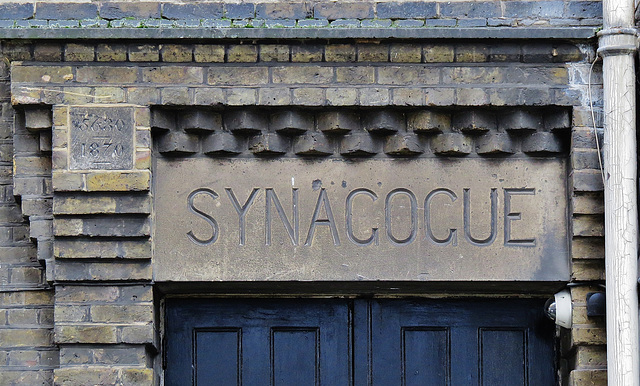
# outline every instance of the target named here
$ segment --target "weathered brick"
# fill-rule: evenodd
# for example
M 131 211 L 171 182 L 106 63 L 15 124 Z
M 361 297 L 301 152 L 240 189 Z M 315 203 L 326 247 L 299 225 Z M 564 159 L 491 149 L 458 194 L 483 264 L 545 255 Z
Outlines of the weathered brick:
M 150 83 L 158 84 L 199 84 L 203 83 L 204 74 L 203 76 L 204 69 L 202 67 L 180 66 L 163 66 L 161 67 L 146 67 L 142 69 L 142 81 Z
M 259 61 L 264 62 L 288 62 L 290 59 L 290 47 L 287 45 L 269 44 L 260 45 L 259 56 Z
M 578 236 L 603 237 L 604 235 L 604 225 L 603 216 L 599 215 L 579 215 L 573 217 L 573 235 Z
M 408 114 L 407 121 L 408 129 L 412 131 L 421 132 L 438 132 L 451 129 L 451 118 L 449 114 L 442 113 L 428 110 L 420 110 Z
M 301 87 L 299 88 L 293 89 L 293 103 L 297 105 L 312 106 L 318 106 L 322 105 L 325 100 L 324 89 L 320 88 L 310 87 Z
M 231 19 L 250 19 L 255 17 L 255 4 L 251 3 L 224 3 L 225 9 L 225 17 Z
M 302 46 L 295 46 L 291 47 L 291 62 L 319 62 L 323 60 L 324 51 L 324 47 L 319 45 L 306 45 Z
M 46 347 L 51 345 L 52 341 L 52 334 L 50 329 L 34 328 L 32 329 L 0 329 L 0 341 L 2 342 L 2 346 L 6 348 L 13 347 L 27 347 L 31 346 L 40 347 Z
M 571 161 L 573 169 L 600 169 L 602 159 L 598 157 L 598 151 L 595 149 L 574 149 L 571 153 Z
M 22 4 L 18 3 L 8 3 L 4 4 L 0 4 L 0 20 L 12 20 L 29 19 L 34 16 L 34 4 L 26 3 Z
M 198 44 L 194 46 L 193 56 L 196 62 L 210 63 L 219 62 L 224 62 L 225 52 L 225 47 L 222 45 L 202 44 Z
M 168 105 L 187 105 L 191 103 L 191 97 L 190 99 L 189 89 L 186 87 L 165 87 L 161 89 L 161 103 Z
M 330 106 L 353 106 L 357 104 L 357 90 L 352 87 L 344 87 L 340 88 L 326 88 L 326 104 Z
M 571 276 L 572 280 L 579 281 L 590 281 L 605 280 L 604 267 L 604 259 L 592 260 L 588 260 L 574 260 L 572 263 L 572 269 Z
M 439 155 L 460 156 L 469 154 L 473 151 L 472 138 L 468 136 L 457 133 L 442 133 L 444 134 L 439 134 L 434 137 L 431 142 L 431 148 L 434 153 Z
M 196 88 L 194 92 L 194 105 L 223 105 L 225 100 L 224 91 L 222 88 L 213 88 L 210 87 L 206 88 Z
M 423 61 L 426 63 L 450 63 L 454 61 L 454 48 L 452 45 L 436 44 L 427 44 L 423 46 Z
M 193 54 L 192 53 L 193 49 L 192 46 L 183 45 L 177 44 L 163 44 L 160 49 L 161 59 L 165 62 L 188 62 L 192 61 Z
M 159 59 L 159 49 L 158 45 L 152 44 L 144 44 L 140 45 L 129 45 L 128 50 L 129 60 L 133 62 L 158 61 Z
M 228 155 L 239 154 L 245 149 L 244 142 L 241 138 L 230 133 L 222 131 L 210 135 L 205 138 L 202 143 L 202 151 L 204 154 L 215 155 Z
M 404 2 L 382 2 L 377 4 L 377 10 L 376 17 L 383 19 L 389 18 L 392 19 L 421 18 L 431 18 L 436 17 L 437 14 L 436 3 L 432 3 L 409 1 Z
M 487 61 L 489 51 L 488 46 L 481 44 L 461 44 L 456 46 L 455 51 L 455 62 L 483 62 Z
M 258 104 L 263 105 L 271 105 L 280 106 L 287 105 L 291 104 L 291 94 L 289 88 L 262 88 L 258 90 Z
M 147 171 L 138 171 L 136 172 L 92 172 L 87 174 L 86 179 L 86 187 L 88 191 L 133 191 L 148 190 L 150 186 L 150 173 Z
M 151 343 L 154 341 L 154 332 L 153 325 L 151 323 L 144 325 L 134 325 L 124 326 L 120 327 L 120 343 L 136 344 L 140 344 Z
M 70 43 L 65 45 L 64 54 L 64 58 L 66 62 L 73 61 L 93 61 L 95 57 L 95 49 L 93 44 L 86 44 Z
M 54 197 L 53 206 L 54 213 L 59 214 L 132 214 L 137 213 L 142 214 L 146 214 L 150 213 L 151 205 L 149 195 L 116 195 L 107 193 L 102 195 L 79 193 L 70 195 L 65 195 L 59 194 Z
M 124 348 L 118 347 L 93 347 L 87 348 L 80 346 L 62 346 L 60 352 L 60 361 L 62 365 L 80 365 L 93 364 L 116 365 L 146 365 L 146 355 L 144 346 L 129 346 Z
M 13 370 L 9 368 L 5 368 L 0 374 L 0 384 L 7 385 L 43 385 L 50 384 L 51 382 L 53 370 L 43 370 L 39 369 L 30 371 L 20 370 Z
M 61 61 L 62 57 L 62 45 L 55 43 L 39 43 L 34 46 L 34 59 L 37 61 L 49 61 L 54 62 Z M 2 14 L 1 10 L 0 14 Z
M 113 385 L 118 384 L 118 369 L 105 366 L 96 367 L 98 366 L 83 366 L 81 367 L 63 367 L 54 370 L 54 381 L 55 385 Z
M 299 134 L 308 130 L 312 130 L 314 125 L 314 120 L 312 115 L 296 110 L 285 110 L 287 111 L 277 112 L 270 116 L 270 129 L 282 134 Z
M 85 303 L 106 302 L 110 303 L 118 300 L 120 295 L 120 287 L 116 286 L 102 285 L 98 287 L 94 286 L 72 285 L 61 285 L 56 288 L 55 297 L 56 304 L 65 303 Z
M 149 304 L 147 305 L 92 305 L 90 311 L 91 317 L 91 321 L 99 323 L 135 323 L 140 322 L 151 323 L 153 320 L 153 305 Z
M 600 170 L 590 170 L 573 170 L 572 175 L 573 187 L 574 191 L 588 192 L 592 192 L 603 191 L 604 187 L 603 178 L 602 174 Z
M 52 182 L 54 191 L 78 191 L 83 190 L 85 186 L 84 177 L 83 173 L 73 173 L 54 171 L 52 174 Z
M 89 311 L 90 307 L 87 305 L 76 305 L 78 304 L 68 305 L 56 304 L 54 310 L 54 316 L 57 324 L 63 324 L 66 322 L 89 322 Z
M 147 368 L 126 368 L 121 370 L 121 381 L 123 386 L 151 385 L 153 384 L 154 378 L 154 374 L 153 369 Z
M 11 72 L 11 82 L 30 82 L 37 83 L 41 82 L 64 83 L 65 81 L 73 79 L 73 74 L 71 66 L 23 66 L 13 64 Z
M 313 17 L 313 9 L 311 3 L 303 2 L 293 2 L 291 3 L 258 3 L 256 6 L 256 17 L 260 19 L 304 19 L 309 17 Z
M 126 88 L 127 94 L 127 98 L 128 102 L 136 104 L 145 105 L 149 105 L 156 104 L 160 103 L 160 90 L 155 87 L 130 87 Z
M 572 240 L 572 246 L 571 250 L 573 259 L 604 259 L 604 238 L 600 237 L 574 237 Z
M 314 17 L 316 18 L 332 20 L 349 18 L 356 19 L 370 19 L 374 17 L 373 5 L 369 3 L 347 2 L 342 3 L 322 3 L 314 5 Z
M 266 118 L 263 114 L 255 111 L 245 110 L 234 110 L 227 112 L 224 116 L 224 124 L 226 129 L 235 132 L 249 134 L 256 134 L 268 125 Z
M 606 366 L 606 346 L 577 346 L 575 352 L 573 359 L 573 367 L 578 369 L 591 368 L 591 369 L 599 367 L 604 369 Z
M 454 88 L 445 88 L 439 87 L 437 88 L 428 88 L 424 89 L 425 97 L 425 106 L 449 106 L 455 104 L 456 93 Z
M 56 260 L 55 270 L 56 280 L 67 281 L 117 281 L 150 280 L 152 272 L 150 263 L 145 260 L 144 262 L 127 260 L 126 262 L 122 261 L 102 263 L 82 263 L 75 261 L 69 262 L 66 260 Z
M 489 101 L 487 92 L 481 88 L 460 88 L 455 90 L 456 94 L 456 101 L 458 105 L 467 106 L 482 106 L 488 104 Z
M 197 134 L 188 133 L 181 130 L 176 130 L 163 134 L 158 141 L 158 149 L 161 153 L 184 154 L 195 154 L 198 150 L 199 142 L 199 138 Z
M 413 85 L 417 84 L 432 85 L 440 83 L 440 68 L 421 66 L 386 66 L 377 68 L 378 76 L 378 84 L 405 85 Z
M 379 151 L 378 145 L 368 133 L 359 131 L 355 131 L 342 137 L 339 150 L 340 154 L 347 156 L 369 156 L 375 154 Z
M 325 47 L 325 60 L 328 62 L 354 62 L 356 59 L 356 46 L 351 44 L 330 44 Z
M 381 106 L 389 104 L 390 100 L 390 94 L 388 88 L 363 88 L 359 90 L 359 94 L 360 104 L 364 106 Z
M 607 384 L 607 373 L 606 369 L 580 369 L 578 370 L 572 370 L 569 375 L 569 386 L 603 386 Z
M 264 67 L 211 67 L 208 71 L 207 83 L 211 85 L 256 85 L 268 83 L 269 79 L 268 68 Z
M 151 257 L 151 243 L 147 240 L 130 240 L 108 241 L 101 241 L 78 239 L 70 240 L 59 240 L 54 243 L 54 255 L 59 258 L 118 258 L 147 259 Z
M 233 106 L 238 106 L 253 105 L 257 103 L 257 90 L 249 88 L 233 88 L 226 90 L 226 100 L 228 105 Z
M 126 101 L 125 89 L 118 87 L 94 87 L 94 93 L 95 99 L 103 103 L 122 103 Z
M 206 3 L 176 4 L 172 3 L 164 3 L 162 7 L 162 17 L 168 19 L 201 19 L 206 16 L 206 18 L 215 19 L 221 18 L 223 15 L 223 4 L 220 2 L 208 2 Z
M 330 141 L 323 133 L 317 132 L 308 132 L 294 138 L 293 147 L 293 151 L 296 155 L 307 156 L 323 156 L 333 154 L 333 147 Z
M 389 59 L 389 46 L 386 44 L 359 44 L 357 47 L 357 60 L 361 62 L 387 62 Z
M 390 62 L 411 63 L 420 63 L 422 60 L 422 48 L 420 45 L 408 44 L 391 44 L 390 49 Z
M 258 58 L 258 46 L 254 45 L 230 45 L 226 51 L 226 62 L 248 63 L 257 62 Z
M 130 18 L 139 18 L 144 19 L 157 18 L 161 17 L 160 7 L 159 3 L 147 1 L 139 2 L 126 2 L 115 1 L 113 2 L 100 3 L 99 14 L 101 18 L 108 20 Z
M 333 68 L 329 67 L 309 66 L 301 66 L 299 67 L 277 67 L 273 68 L 273 83 L 302 84 L 326 84 L 332 82 L 333 78 Z
M 367 66 L 365 67 L 339 67 L 335 69 L 336 75 L 336 83 L 359 84 L 371 84 L 374 82 L 375 74 L 375 68 Z
M 37 2 L 35 6 L 35 15 L 36 19 L 59 20 L 75 20 L 96 18 L 98 13 L 97 5 L 93 3 L 61 3 Z

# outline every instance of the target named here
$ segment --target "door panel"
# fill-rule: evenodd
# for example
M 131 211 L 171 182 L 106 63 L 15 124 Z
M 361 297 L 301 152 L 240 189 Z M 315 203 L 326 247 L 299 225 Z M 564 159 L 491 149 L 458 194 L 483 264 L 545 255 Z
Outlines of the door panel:
M 555 383 L 555 367 L 553 343 L 554 325 L 542 316 L 543 302 L 537 300 L 507 299 L 437 300 L 433 299 L 395 300 L 322 300 L 318 299 L 190 300 L 168 299 L 167 307 L 166 385 L 516 385 L 551 385 Z
M 201 300 L 167 299 L 167 360 L 166 385 L 320 385 L 340 385 L 349 383 L 351 362 L 350 302 L 337 300 L 263 300 Z

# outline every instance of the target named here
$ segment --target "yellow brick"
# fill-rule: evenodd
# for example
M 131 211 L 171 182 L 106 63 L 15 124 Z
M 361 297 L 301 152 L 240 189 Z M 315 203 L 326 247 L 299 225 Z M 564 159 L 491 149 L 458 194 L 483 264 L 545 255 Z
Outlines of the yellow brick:
M 121 369 L 120 372 L 121 385 L 126 386 L 134 386 L 153 385 L 153 370 L 148 368 L 130 368 L 128 369 Z
M 140 191 L 149 190 L 150 186 L 150 171 L 139 171 L 137 172 L 100 172 L 88 173 L 86 179 L 86 186 L 88 191 Z
M 148 149 L 137 149 L 136 152 L 135 168 L 141 170 L 145 169 L 149 169 L 151 165 L 151 151 Z
M 53 187 L 54 191 L 80 191 L 84 189 L 84 177 L 82 173 L 59 172 L 55 171 L 52 174 L 52 179 Z
M 83 223 L 82 219 L 72 218 L 56 218 L 53 222 L 54 235 L 63 236 L 72 236 L 81 235 L 83 231 Z
M 588 370 L 575 370 L 570 373 L 569 382 L 570 386 L 607 386 L 607 375 L 606 370 L 596 369 L 590 369 Z
M 118 384 L 118 369 L 105 366 L 85 366 L 81 367 L 73 367 L 59 368 L 54 370 L 54 383 L 57 385 L 114 385 Z
M 48 83 L 62 83 L 68 80 L 73 80 L 72 66 L 30 66 L 12 65 L 11 78 L 12 82 Z
M 70 197 L 57 197 L 54 201 L 54 214 L 76 214 L 99 213 L 116 213 L 116 202 L 114 198 L 110 197 L 83 197 L 81 199 Z
M 573 345 L 601 345 L 606 344 L 606 332 L 605 328 L 592 327 L 590 326 L 585 327 L 582 325 L 575 325 L 571 330 L 571 337 Z
M 100 325 L 56 325 L 55 330 L 55 339 L 56 343 L 116 343 L 117 341 L 116 326 Z

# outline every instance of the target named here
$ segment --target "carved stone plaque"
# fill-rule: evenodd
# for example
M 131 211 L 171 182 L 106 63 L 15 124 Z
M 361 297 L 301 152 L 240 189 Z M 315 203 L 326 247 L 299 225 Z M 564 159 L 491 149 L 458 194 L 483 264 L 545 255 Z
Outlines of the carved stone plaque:
M 154 274 L 157 281 L 379 281 L 568 281 L 566 164 L 562 159 L 443 159 L 425 158 L 409 160 L 370 159 L 357 161 L 281 159 L 277 160 L 195 158 L 175 160 L 159 158 L 156 165 Z
M 99 107 L 71 106 L 69 110 L 70 152 L 70 170 L 127 170 L 133 168 L 134 128 L 134 110 L 130 107 Z

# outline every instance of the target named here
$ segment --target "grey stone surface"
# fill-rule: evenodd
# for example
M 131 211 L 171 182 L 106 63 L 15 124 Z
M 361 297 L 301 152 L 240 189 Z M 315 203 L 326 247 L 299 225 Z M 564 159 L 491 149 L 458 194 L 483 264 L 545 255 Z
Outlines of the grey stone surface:
M 76 28 L 26 29 L 4 28 L 0 29 L 0 38 L 5 39 L 177 39 L 196 39 L 219 38 L 251 39 L 268 38 L 293 39 L 317 38 L 322 39 L 336 38 L 340 39 L 357 38 L 371 38 L 375 39 L 392 38 L 419 39 L 474 39 L 492 38 L 515 39 L 583 39 L 595 37 L 597 30 L 596 26 L 590 26 L 570 28 L 554 27 L 537 28 L 485 27 L 457 28 L 440 27 L 428 28 L 360 28 L 342 29 L 320 28 L 257 28 L 264 26 L 264 19 L 251 19 L 248 24 L 256 28 L 223 28 L 219 29 L 201 28 L 122 28 L 92 29 Z M 455 20 L 437 19 L 429 20 L 426 25 L 433 25 L 438 20 L 446 21 L 446 25 Z M 116 20 L 111 22 L 111 27 L 118 27 L 117 22 L 122 26 L 122 21 Z
M 72 20 L 94 18 L 98 16 L 98 9 L 96 4 L 92 3 L 59 3 L 37 2 L 35 10 L 35 16 L 37 19 L 60 20 Z
M 0 4 L 0 19 L 12 20 L 23 19 L 28 19 L 34 17 L 34 5 L 29 3 L 6 3 L 4 4 Z
M 384 18 L 397 19 L 404 18 L 432 18 L 436 16 L 436 2 L 422 2 L 408 1 L 406 2 L 382 2 L 377 4 L 377 18 Z
M 81 170 L 87 169 L 106 170 L 115 170 L 132 169 L 133 165 L 134 130 L 133 108 L 125 107 L 86 107 L 72 106 L 69 113 L 70 149 L 70 169 Z
M 188 3 L 182 4 L 164 3 L 162 9 L 162 17 L 169 19 L 202 19 L 207 18 L 211 19 L 216 18 L 221 18 L 223 15 L 223 3 Z
M 224 5 L 225 11 L 225 17 L 232 19 L 247 19 L 255 17 L 255 4 L 251 3 L 227 3 Z
M 481 159 L 450 161 L 427 159 L 406 161 L 368 160 L 349 162 L 328 159 L 311 163 L 300 160 L 284 159 L 265 161 L 241 159 L 221 160 L 206 158 L 183 159 L 178 163 L 159 158 L 157 163 L 156 220 L 154 271 L 156 281 L 271 281 L 310 280 L 327 281 L 388 280 L 465 281 L 522 280 L 545 281 L 568 280 L 568 269 L 565 164 L 561 159 L 511 160 L 499 163 Z M 417 208 L 428 208 L 427 220 L 424 211 Z

